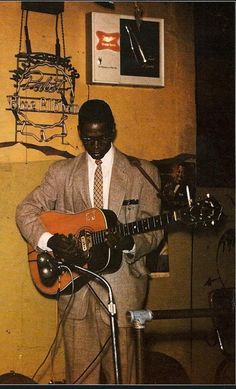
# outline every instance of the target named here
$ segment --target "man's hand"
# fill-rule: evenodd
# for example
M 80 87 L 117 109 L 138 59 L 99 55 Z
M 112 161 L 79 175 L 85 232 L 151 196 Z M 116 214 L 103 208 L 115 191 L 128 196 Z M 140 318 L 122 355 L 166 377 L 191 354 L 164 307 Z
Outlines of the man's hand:
M 56 258 L 64 259 L 65 261 L 69 261 L 74 263 L 78 261 L 80 259 L 82 259 L 82 253 L 80 249 L 78 247 L 77 242 L 75 238 L 71 233 L 67 236 L 66 236 L 62 234 L 55 233 L 48 241 L 47 246 L 52 249 L 53 253 Z
M 128 251 L 132 249 L 134 245 L 134 240 L 132 236 L 130 235 L 122 238 L 118 232 L 113 232 L 109 231 L 106 236 L 105 239 L 106 244 L 111 248 L 122 251 L 124 250 L 128 250 Z

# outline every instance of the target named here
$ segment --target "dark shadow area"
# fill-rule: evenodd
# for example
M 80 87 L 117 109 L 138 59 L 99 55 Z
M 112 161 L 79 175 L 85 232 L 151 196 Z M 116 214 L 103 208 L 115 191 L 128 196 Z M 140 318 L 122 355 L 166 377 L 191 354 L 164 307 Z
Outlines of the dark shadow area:
M 144 384 L 190 384 L 191 382 L 185 370 L 181 364 L 174 358 L 162 353 L 156 352 L 147 352 L 145 358 L 146 362 L 144 368 Z
M 201 187 L 234 187 L 235 146 L 234 148 L 235 114 L 235 2 L 211 2 L 201 3 L 194 3 L 195 54 L 196 68 L 196 93 L 197 127 L 197 185 Z

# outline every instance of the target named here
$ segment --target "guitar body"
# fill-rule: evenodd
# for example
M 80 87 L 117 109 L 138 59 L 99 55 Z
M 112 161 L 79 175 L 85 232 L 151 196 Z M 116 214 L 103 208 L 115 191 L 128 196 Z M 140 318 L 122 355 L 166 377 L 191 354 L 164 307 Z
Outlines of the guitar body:
M 50 211 L 43 213 L 39 216 L 47 231 L 53 234 L 57 233 L 66 235 L 71 234 L 79 236 L 82 230 L 91 233 L 113 227 L 117 222 L 117 217 L 111 210 L 101 210 L 97 208 L 92 208 L 76 214 L 67 214 L 54 211 Z M 88 275 L 78 274 L 78 272 L 72 272 L 73 280 L 70 273 L 66 271 L 59 275 L 57 279 L 53 285 L 48 286 L 43 283 L 40 276 L 37 259 L 38 253 L 28 244 L 28 260 L 32 279 L 36 287 L 40 292 L 48 297 L 56 297 L 60 294 L 70 294 L 72 291 L 72 283 L 73 285 L 74 291 L 78 290 L 89 281 Z M 112 273 L 117 271 L 121 265 L 122 255 L 119 251 L 110 249 L 106 244 L 102 243 L 95 247 L 91 247 L 89 251 L 89 256 L 84 267 L 92 271 L 99 273 Z
M 39 217 L 41 221 L 45 226 L 45 229 L 53 234 L 57 233 L 67 235 L 72 234 L 79 244 L 79 248 L 83 251 L 83 257 L 78 259 L 85 263 L 82 267 L 97 273 L 112 273 L 117 271 L 120 267 L 122 259 L 122 253 L 117 250 L 111 249 L 104 243 L 108 232 L 114 233 L 118 232 L 121 237 L 134 235 L 165 228 L 171 223 L 183 223 L 187 225 L 206 227 L 213 227 L 220 221 L 223 214 L 223 208 L 214 198 L 207 194 L 206 198 L 175 211 L 170 212 L 162 215 L 158 215 L 125 224 L 117 223 L 117 216 L 110 210 L 101 210 L 97 208 L 91 208 L 77 214 L 68 214 L 52 211 L 42 213 Z M 76 271 L 71 273 L 62 261 L 60 266 L 52 256 L 48 253 L 42 253 L 38 259 L 38 253 L 29 245 L 28 257 L 30 270 L 33 281 L 37 289 L 42 293 L 48 297 L 57 297 L 60 293 L 69 294 L 79 289 L 93 277 L 86 274 L 80 274 Z M 73 269 L 73 258 L 70 265 Z M 45 274 L 49 275 L 48 280 Z M 45 264 L 49 265 L 46 269 Z M 61 272 L 62 269 L 66 271 Z

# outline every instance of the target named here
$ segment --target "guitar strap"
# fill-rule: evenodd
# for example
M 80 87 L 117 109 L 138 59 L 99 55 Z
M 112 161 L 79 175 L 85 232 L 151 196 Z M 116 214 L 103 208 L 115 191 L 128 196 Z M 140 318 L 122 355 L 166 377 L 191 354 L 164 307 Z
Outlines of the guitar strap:
M 161 191 L 152 179 L 148 174 L 143 168 L 141 165 L 141 161 L 137 158 L 133 156 L 128 156 L 127 154 L 127 157 L 131 165 L 137 167 L 139 170 L 143 175 L 156 190 L 157 192 L 157 196 L 161 199 L 162 199 L 162 195 Z

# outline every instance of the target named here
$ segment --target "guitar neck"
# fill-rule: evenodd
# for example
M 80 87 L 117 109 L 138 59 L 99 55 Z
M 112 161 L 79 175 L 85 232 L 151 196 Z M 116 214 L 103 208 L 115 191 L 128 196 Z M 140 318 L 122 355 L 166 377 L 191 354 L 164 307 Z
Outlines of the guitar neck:
M 167 213 L 164 214 L 142 219 L 138 221 L 132 222 L 125 224 L 118 224 L 113 227 L 109 229 L 98 231 L 92 233 L 92 241 L 93 245 L 104 243 L 107 231 L 113 232 L 117 232 L 123 237 L 131 235 L 135 235 L 143 233 L 157 230 L 165 228 L 168 225 L 178 220 L 176 211 Z

